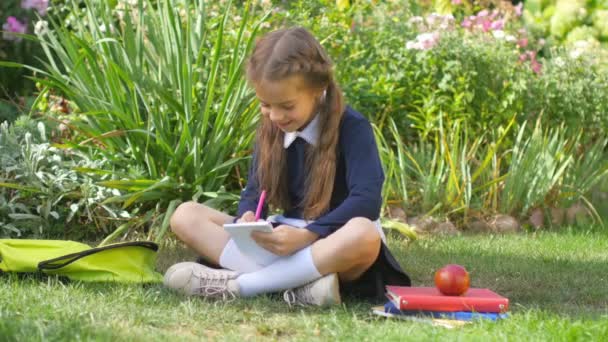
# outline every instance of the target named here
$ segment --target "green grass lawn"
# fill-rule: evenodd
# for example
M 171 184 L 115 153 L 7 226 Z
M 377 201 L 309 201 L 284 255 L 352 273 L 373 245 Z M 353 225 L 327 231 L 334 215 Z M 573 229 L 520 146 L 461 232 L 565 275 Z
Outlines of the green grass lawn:
M 490 288 L 510 298 L 510 318 L 497 323 L 478 322 L 452 330 L 423 323 L 389 320 L 371 315 L 369 303 L 348 302 L 343 305 L 329 309 L 307 308 L 290 308 L 277 297 L 272 296 L 226 303 L 210 302 L 194 298 L 183 298 L 157 285 L 152 286 L 64 283 L 52 278 L 41 279 L 6 276 L 0 277 L 0 341 L 75 340 L 201 340 L 205 339 L 238 340 L 418 340 L 534 340 L 545 341 L 608 340 L 608 232 L 598 227 L 585 232 L 570 230 L 503 236 L 485 235 L 425 238 L 408 244 L 397 237 L 390 237 L 390 245 L 416 286 L 431 285 L 434 270 L 447 263 L 461 263 L 471 272 L 472 286 Z M 159 257 L 159 269 L 164 271 L 171 263 L 191 257 L 183 248 L 164 248 Z

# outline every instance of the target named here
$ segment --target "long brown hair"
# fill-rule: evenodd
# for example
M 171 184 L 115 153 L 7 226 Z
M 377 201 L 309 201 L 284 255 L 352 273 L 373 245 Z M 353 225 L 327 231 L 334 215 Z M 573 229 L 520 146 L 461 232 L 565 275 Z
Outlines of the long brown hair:
M 311 146 L 306 157 L 307 169 L 311 171 L 306 176 L 306 192 L 302 203 L 290 203 L 287 186 L 287 160 L 286 151 L 283 146 L 284 134 L 267 116 L 263 116 L 257 131 L 257 170 L 258 182 L 261 189 L 266 189 L 268 203 L 277 208 L 288 209 L 295 205 L 302 205 L 304 219 L 316 219 L 328 210 L 333 189 L 337 162 L 337 145 L 339 137 L 339 127 L 344 109 L 343 96 L 341 90 L 334 80 L 331 60 L 319 42 L 305 28 L 295 27 L 270 32 L 257 41 L 246 67 L 247 77 L 250 83 L 257 84 L 263 80 L 271 81 L 282 80 L 292 76 L 301 76 L 307 86 L 311 89 L 327 89 L 324 98 L 317 106 L 319 118 L 319 139 L 316 146 Z

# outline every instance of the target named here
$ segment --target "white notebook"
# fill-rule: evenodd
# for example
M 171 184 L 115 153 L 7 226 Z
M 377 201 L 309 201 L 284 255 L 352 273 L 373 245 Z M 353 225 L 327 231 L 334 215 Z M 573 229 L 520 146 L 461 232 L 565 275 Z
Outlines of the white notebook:
M 245 255 L 251 258 L 259 264 L 266 265 L 279 257 L 277 255 L 265 249 L 256 243 L 251 236 L 252 231 L 272 232 L 273 230 L 271 223 L 264 221 L 260 221 L 258 222 L 248 222 L 224 224 L 224 230 L 228 232 L 241 252 Z

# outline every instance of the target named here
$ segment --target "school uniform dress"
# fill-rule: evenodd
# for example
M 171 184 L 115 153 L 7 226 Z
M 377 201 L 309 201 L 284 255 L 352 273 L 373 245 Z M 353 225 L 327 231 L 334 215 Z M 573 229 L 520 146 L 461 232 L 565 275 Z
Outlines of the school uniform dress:
M 378 221 L 382 202 L 381 192 L 384 179 L 384 175 L 371 125 L 363 115 L 347 106 L 340 125 L 336 172 L 329 210 L 323 215 L 312 221 L 303 220 L 303 209 L 300 205 L 305 195 L 305 181 L 308 171 L 305 164 L 306 150 L 315 146 L 319 136 L 319 116 L 315 117 L 302 131 L 285 133 L 284 146 L 287 151 L 288 185 L 288 194 L 293 207 L 283 213 L 267 218 L 275 225 L 284 224 L 307 229 L 318 234 L 320 239 L 326 237 L 345 225 L 353 217 L 365 217 L 375 222 L 382 239 L 381 250 L 374 264 L 356 281 L 341 284 L 342 295 L 351 295 L 373 299 L 384 299 L 385 284 L 410 286 L 410 279 L 397 262 L 386 245 L 384 235 Z M 255 211 L 261 192 L 257 181 L 256 168 L 257 159 L 255 150 L 249 171 L 247 187 L 242 191 L 238 209 L 237 218 L 247 211 Z M 266 207 L 262 217 L 266 217 Z

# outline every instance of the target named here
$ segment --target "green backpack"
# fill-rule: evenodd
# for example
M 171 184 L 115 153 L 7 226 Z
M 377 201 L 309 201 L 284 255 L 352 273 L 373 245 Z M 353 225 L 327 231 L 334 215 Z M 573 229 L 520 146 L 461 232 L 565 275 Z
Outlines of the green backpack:
M 25 273 L 40 272 L 50 275 L 64 276 L 72 280 L 99 282 L 109 281 L 114 282 L 137 283 L 154 283 L 162 281 L 162 275 L 155 271 L 156 260 L 158 245 L 152 242 L 129 242 L 113 244 L 101 247 L 93 248 L 85 244 L 72 241 L 52 240 L 0 239 L 0 271 Z

